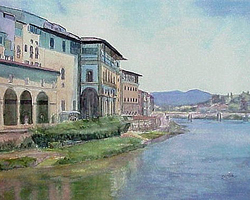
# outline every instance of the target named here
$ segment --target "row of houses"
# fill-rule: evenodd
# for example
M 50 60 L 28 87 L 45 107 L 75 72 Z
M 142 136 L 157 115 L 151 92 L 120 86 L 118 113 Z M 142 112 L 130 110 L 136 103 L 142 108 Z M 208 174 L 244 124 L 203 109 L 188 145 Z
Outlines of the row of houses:
M 45 19 L 25 11 L 7 7 L 0 6 L 0 129 L 11 127 L 19 127 L 44 123 L 56 123 L 58 118 L 58 114 L 64 111 L 78 111 L 82 118 L 90 118 L 111 115 L 124 115 L 131 116 L 144 115 L 149 116 L 153 110 L 153 97 L 148 93 L 139 89 L 139 79 L 142 75 L 127 70 L 121 69 L 121 62 L 127 59 L 123 56 L 117 49 L 104 39 L 92 37 L 80 37 L 69 32 L 65 28 L 58 24 L 52 23 Z

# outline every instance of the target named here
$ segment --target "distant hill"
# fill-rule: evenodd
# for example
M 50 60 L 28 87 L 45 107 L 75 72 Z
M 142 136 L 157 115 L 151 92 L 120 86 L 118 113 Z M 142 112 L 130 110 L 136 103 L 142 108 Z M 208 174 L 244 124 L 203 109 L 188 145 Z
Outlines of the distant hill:
M 192 105 L 205 102 L 211 99 L 212 94 L 196 89 L 192 90 L 190 90 L 186 92 L 182 92 L 177 90 L 176 91 L 164 92 L 155 92 L 151 93 L 155 99 L 155 105 L 162 106 L 170 105 L 172 106 L 191 105 Z

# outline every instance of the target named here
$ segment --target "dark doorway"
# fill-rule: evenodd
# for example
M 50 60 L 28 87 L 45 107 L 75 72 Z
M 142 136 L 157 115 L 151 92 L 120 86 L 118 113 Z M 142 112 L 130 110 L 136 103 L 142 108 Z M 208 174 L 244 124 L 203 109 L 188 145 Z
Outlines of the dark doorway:
M 82 117 L 86 119 L 87 118 L 95 118 L 99 116 L 98 107 L 99 107 L 98 96 L 96 90 L 92 88 L 87 88 L 82 92 L 81 99 L 81 104 L 80 102 L 81 108 L 81 113 Z
M 47 123 L 49 122 L 48 111 L 48 97 L 45 92 L 40 92 L 37 97 L 37 123 Z
M 14 90 L 10 89 L 7 89 L 4 96 L 4 108 L 3 112 L 4 118 L 4 125 L 17 125 L 17 96 Z
M 26 91 L 25 91 L 21 94 L 20 99 L 20 123 L 23 124 L 32 124 L 32 98 L 30 92 Z

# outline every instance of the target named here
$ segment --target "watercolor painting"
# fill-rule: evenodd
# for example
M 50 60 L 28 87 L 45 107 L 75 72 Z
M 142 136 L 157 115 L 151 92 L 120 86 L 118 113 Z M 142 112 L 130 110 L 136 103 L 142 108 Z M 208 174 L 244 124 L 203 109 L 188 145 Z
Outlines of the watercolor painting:
M 0 200 L 34 200 L 38 199 L 59 200 L 166 200 L 206 200 L 248 200 L 250 196 L 250 177 L 249 173 L 250 159 L 250 88 L 248 84 L 250 79 L 250 2 L 246 0 L 111 0 L 56 0 L 52 1 L 20 0 L 0 0 Z

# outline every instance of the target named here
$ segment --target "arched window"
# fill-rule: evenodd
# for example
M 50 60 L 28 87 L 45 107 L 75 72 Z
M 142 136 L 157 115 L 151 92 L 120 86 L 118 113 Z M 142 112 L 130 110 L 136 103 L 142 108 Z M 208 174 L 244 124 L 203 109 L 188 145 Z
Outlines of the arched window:
M 33 47 L 33 46 L 30 46 L 30 58 L 33 58 L 33 52 L 34 54 Z
M 50 48 L 53 49 L 54 49 L 54 38 L 50 38 Z
M 63 67 L 61 70 L 61 80 L 65 80 L 65 69 Z
M 91 70 L 87 70 L 86 75 L 86 82 L 93 82 L 93 71 Z
M 103 81 L 105 81 L 105 71 L 103 71 Z
M 39 50 L 37 46 L 35 49 L 35 58 L 38 59 L 39 54 Z
M 17 58 L 20 58 L 21 52 L 21 50 L 20 45 L 17 45 Z

